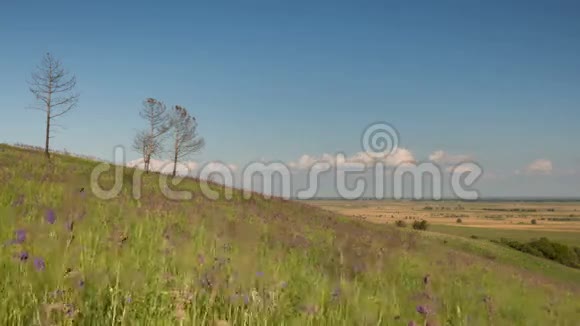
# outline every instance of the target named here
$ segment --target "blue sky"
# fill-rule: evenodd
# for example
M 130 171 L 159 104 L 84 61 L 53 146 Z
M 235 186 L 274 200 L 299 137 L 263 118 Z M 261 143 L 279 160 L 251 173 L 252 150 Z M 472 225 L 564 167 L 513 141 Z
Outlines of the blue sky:
M 3 3 L 0 13 L 0 111 L 0 142 L 43 145 L 43 115 L 24 108 L 35 103 L 25 81 L 47 50 L 61 59 L 66 67 L 76 74 L 81 97 L 78 109 L 59 121 L 66 129 L 57 132 L 53 147 L 110 159 L 115 144 L 129 146 L 135 131 L 144 126 L 137 113 L 144 98 L 153 96 L 169 105 L 182 104 L 196 116 L 207 146 L 195 161 L 220 160 L 240 166 L 255 159 L 294 161 L 303 155 L 344 152 L 350 155 L 360 151 L 360 136 L 365 126 L 376 121 L 388 121 L 400 131 L 401 143 L 420 162 L 436 151 L 472 157 L 493 177 L 480 183 L 485 195 L 580 196 L 580 126 L 580 3 L 576 1 L 454 1 L 230 1 L 130 3 L 126 1 Z M 530 169 L 536 160 L 551 161 L 550 172 Z M 129 159 L 138 158 L 137 153 L 129 153 Z

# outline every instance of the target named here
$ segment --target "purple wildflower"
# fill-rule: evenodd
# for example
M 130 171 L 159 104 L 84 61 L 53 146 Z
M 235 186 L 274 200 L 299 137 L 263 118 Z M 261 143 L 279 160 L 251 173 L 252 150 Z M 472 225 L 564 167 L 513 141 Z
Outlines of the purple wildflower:
M 48 223 L 50 224 L 54 224 L 56 220 L 56 217 L 55 212 L 51 209 L 47 211 L 46 214 L 45 218 Z
M 27 261 L 29 257 L 29 256 L 28 252 L 24 251 L 22 251 L 19 255 L 19 260 L 22 261 Z
M 408 324 L 408 326 L 417 326 L 417 325 L 414 321 L 410 321 Z
M 417 305 L 416 311 L 421 314 L 426 315 L 429 313 L 428 308 L 425 306 L 419 305 L 418 307 Z
M 132 298 L 129 296 L 127 296 L 125 300 L 127 304 L 130 304 L 132 302 Z
M 78 281 L 78 285 L 80 288 L 84 288 L 85 282 L 83 279 L 81 279 Z
M 34 264 L 35 268 L 39 271 L 45 270 L 46 266 L 45 261 L 41 258 L 35 258 L 34 260 Z
M 256 271 L 256 276 L 259 277 L 263 277 L 264 276 L 264 272 L 258 271 L 257 273 Z
M 16 233 L 16 238 L 14 242 L 15 243 L 23 243 L 26 239 L 26 231 L 23 229 L 18 229 L 20 230 L 16 230 L 15 235 Z

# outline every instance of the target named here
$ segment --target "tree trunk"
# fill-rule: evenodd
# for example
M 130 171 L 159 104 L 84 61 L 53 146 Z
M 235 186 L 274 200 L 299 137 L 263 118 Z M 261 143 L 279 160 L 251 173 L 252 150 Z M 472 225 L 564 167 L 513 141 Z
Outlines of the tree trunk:
M 46 108 L 47 117 L 46 126 L 45 153 L 48 159 L 50 160 L 49 146 L 50 132 L 50 125 L 52 104 L 52 97 L 53 91 L 52 87 L 53 87 L 52 83 L 53 79 L 52 74 L 53 68 L 51 63 L 49 67 L 49 76 L 47 97 Z
M 176 173 L 176 167 L 178 156 L 178 155 L 177 151 L 175 151 L 174 158 L 174 164 L 172 176 L 175 177 Z
M 147 175 L 149 173 L 149 169 L 150 157 L 148 154 L 146 157 L 145 163 L 144 161 L 145 165 L 145 171 Z
M 49 147 L 50 129 L 50 110 L 47 110 L 46 130 L 45 139 L 45 155 L 46 155 L 49 160 L 50 158 Z

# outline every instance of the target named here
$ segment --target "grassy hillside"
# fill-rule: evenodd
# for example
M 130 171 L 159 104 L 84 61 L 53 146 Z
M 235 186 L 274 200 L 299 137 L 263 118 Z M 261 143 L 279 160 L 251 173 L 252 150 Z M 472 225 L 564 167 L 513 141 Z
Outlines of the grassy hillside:
M 4 279 L 0 286 L 0 323 L 4 325 L 72 324 L 187 325 L 407 325 L 411 323 L 436 325 L 576 325 L 580 315 L 580 272 L 546 261 L 547 267 L 536 267 L 532 257 L 487 243 L 483 252 L 478 241 L 460 238 L 450 241 L 413 231 L 348 219 L 305 204 L 255 196 L 245 201 L 237 191 L 232 200 L 203 198 L 196 180 L 185 180 L 177 188 L 192 190 L 194 197 L 189 201 L 169 201 L 162 196 L 156 174 L 145 175 L 141 199 L 136 200 L 131 197 L 132 169 L 126 169 L 122 195 L 110 200 L 97 199 L 90 191 L 90 172 L 97 163 L 71 157 L 55 156 L 51 164 L 47 164 L 40 153 L 0 145 L 0 240 L 0 272 Z M 100 180 L 102 185 L 112 184 L 112 172 Z M 521 261 L 532 266 L 523 268 L 510 263 Z M 499 259 L 488 254 L 497 250 Z

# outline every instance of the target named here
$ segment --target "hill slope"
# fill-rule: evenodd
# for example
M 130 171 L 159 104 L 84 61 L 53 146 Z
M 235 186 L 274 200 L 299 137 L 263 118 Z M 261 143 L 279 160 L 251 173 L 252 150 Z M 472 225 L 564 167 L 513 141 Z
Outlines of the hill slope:
M 194 195 L 190 201 L 171 201 L 162 196 L 156 174 L 143 175 L 142 197 L 136 201 L 132 196 L 133 169 L 125 169 L 122 195 L 109 200 L 98 199 L 90 190 L 90 174 L 97 162 L 57 155 L 49 165 L 41 153 L 0 145 L 0 238 L 5 242 L 0 249 L 0 272 L 5 279 L 0 285 L 0 323 L 10 325 L 89 323 L 101 325 L 107 323 L 135 324 L 254 325 L 406 325 L 412 321 L 434 325 L 574 325 L 580 313 L 579 272 L 545 262 L 564 277 L 549 275 L 534 267 L 524 270 L 509 264 L 523 258 L 513 251 L 514 259 L 494 260 L 478 254 L 478 243 L 467 240 L 443 241 L 437 236 L 424 236 L 418 232 L 350 220 L 304 204 L 255 196 L 246 200 L 235 190 L 233 200 L 210 200 L 201 195 L 199 182 L 185 179 L 177 188 L 191 190 Z M 99 179 L 104 188 L 113 184 L 113 171 Z

